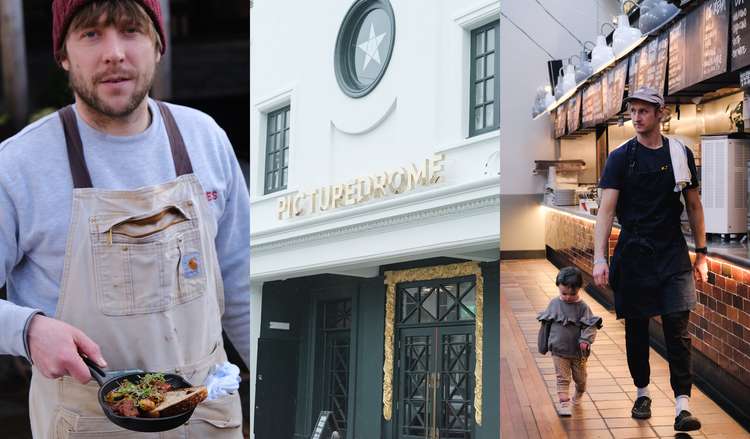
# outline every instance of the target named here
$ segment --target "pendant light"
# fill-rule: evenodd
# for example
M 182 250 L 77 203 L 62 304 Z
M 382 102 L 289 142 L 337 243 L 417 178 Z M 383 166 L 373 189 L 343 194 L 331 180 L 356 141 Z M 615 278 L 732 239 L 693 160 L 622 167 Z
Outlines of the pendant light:
M 568 63 L 565 67 L 563 79 L 563 93 L 566 93 L 574 88 L 576 83 L 575 76 L 575 69 L 572 63 L 572 57 L 568 58 Z
M 622 13 L 618 18 L 618 24 L 613 34 L 613 39 L 612 48 L 617 56 L 621 55 L 624 51 L 642 36 L 640 29 L 630 26 L 628 15 Z
M 586 44 L 588 43 L 592 45 L 595 44 L 591 41 L 587 41 L 583 43 L 583 48 L 580 55 L 575 55 L 578 59 L 578 64 L 575 65 L 575 79 L 577 84 L 588 78 L 593 73 L 593 69 L 590 61 L 588 61 L 588 55 L 586 49 Z
M 592 69 L 595 71 L 602 66 L 608 63 L 614 59 L 614 52 L 612 48 L 608 46 L 602 28 L 606 25 L 612 26 L 612 23 L 604 22 L 600 28 L 601 34 L 597 36 L 596 44 L 592 51 L 591 60 Z
M 558 74 L 556 83 L 554 91 L 554 95 L 556 99 L 558 99 L 564 94 L 563 85 L 563 73 L 564 67 L 560 67 L 559 71 L 558 69 Z
M 643 0 L 640 6 L 640 12 L 639 27 L 642 33 L 646 34 L 658 28 L 663 24 L 675 16 L 680 12 L 680 8 L 664 0 Z

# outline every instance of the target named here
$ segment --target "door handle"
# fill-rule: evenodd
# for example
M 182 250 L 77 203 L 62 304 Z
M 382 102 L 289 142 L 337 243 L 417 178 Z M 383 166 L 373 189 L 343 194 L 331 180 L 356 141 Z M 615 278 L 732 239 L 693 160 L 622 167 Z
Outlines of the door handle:
M 425 439 L 433 439 L 431 428 L 430 417 L 430 398 L 432 391 L 431 386 L 432 378 L 432 374 L 428 372 L 425 377 L 425 406 L 424 410 L 425 416 Z
M 433 372 L 433 396 L 432 419 L 432 425 L 433 439 L 439 439 L 439 431 L 437 425 L 437 401 L 438 379 L 438 372 Z

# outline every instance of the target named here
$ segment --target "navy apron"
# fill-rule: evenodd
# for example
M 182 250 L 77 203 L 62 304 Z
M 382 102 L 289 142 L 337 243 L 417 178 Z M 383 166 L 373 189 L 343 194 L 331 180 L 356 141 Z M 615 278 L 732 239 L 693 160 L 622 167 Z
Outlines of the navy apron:
M 618 200 L 617 216 L 621 224 L 621 232 L 612 257 L 609 278 L 614 294 L 617 318 L 645 318 L 684 310 L 690 307 L 690 295 L 696 295 L 692 281 L 692 267 L 687 246 L 680 225 L 680 218 L 683 208 L 680 198 L 680 192 L 674 192 L 675 180 L 670 158 L 668 163 L 655 170 L 639 168 L 636 158 L 637 141 L 632 139 L 626 144 L 627 168 L 625 183 Z M 662 148 L 669 149 L 668 141 L 665 137 Z M 675 282 L 675 275 L 683 276 Z

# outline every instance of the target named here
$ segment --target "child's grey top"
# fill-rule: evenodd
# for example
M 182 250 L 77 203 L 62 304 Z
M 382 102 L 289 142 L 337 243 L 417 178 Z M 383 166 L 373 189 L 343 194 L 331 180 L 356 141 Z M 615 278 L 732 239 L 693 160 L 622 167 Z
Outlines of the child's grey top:
M 558 296 L 550 301 L 547 308 L 536 317 L 542 324 L 539 332 L 538 343 L 539 352 L 543 354 L 550 352 L 554 355 L 569 358 L 580 358 L 588 355 L 590 351 L 582 352 L 579 347 L 579 342 L 593 343 L 596 335 L 596 330 L 602 326 L 602 318 L 593 315 L 588 305 L 582 300 L 571 303 L 564 302 Z

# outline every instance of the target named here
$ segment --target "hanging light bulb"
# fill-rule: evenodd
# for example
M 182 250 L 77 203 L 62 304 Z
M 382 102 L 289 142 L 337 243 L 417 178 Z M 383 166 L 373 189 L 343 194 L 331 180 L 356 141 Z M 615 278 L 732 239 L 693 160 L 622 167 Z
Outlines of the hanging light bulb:
M 616 55 L 620 55 L 631 45 L 641 37 L 641 31 L 637 28 L 630 26 L 628 16 L 623 14 L 618 17 L 618 25 L 613 34 L 613 40 L 612 47 Z

